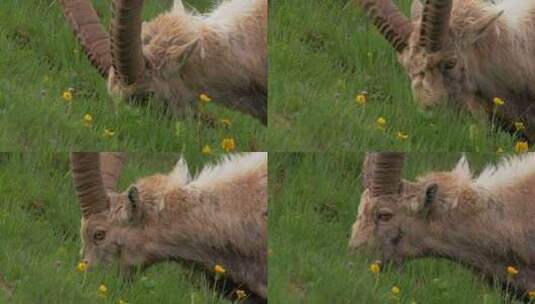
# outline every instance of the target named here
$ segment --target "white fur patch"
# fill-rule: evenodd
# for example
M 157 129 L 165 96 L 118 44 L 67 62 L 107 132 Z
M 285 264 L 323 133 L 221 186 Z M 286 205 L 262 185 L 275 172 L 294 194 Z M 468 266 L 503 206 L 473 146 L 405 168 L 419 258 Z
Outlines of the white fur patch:
M 191 181 L 191 177 L 189 171 L 188 166 L 186 162 L 183 157 L 181 157 L 170 174 L 169 175 L 169 186 L 172 187 L 179 187 L 185 185 Z
M 469 181 L 472 179 L 472 174 L 470 170 L 469 164 L 465 156 L 463 155 L 461 159 L 458 162 L 456 166 L 452 171 L 452 173 L 458 176 L 460 180 L 464 180 Z
M 535 0 L 498 0 L 496 5 L 492 6 L 492 8 L 497 13 L 504 10 L 504 14 L 499 18 L 505 21 L 510 28 L 517 29 L 522 25 L 522 21 L 531 14 L 535 7 Z
M 535 175 L 535 153 L 528 153 L 518 156 L 505 157 L 495 166 L 487 166 L 476 180 L 476 184 L 485 188 L 490 189 L 513 185 L 522 180 L 532 175 Z

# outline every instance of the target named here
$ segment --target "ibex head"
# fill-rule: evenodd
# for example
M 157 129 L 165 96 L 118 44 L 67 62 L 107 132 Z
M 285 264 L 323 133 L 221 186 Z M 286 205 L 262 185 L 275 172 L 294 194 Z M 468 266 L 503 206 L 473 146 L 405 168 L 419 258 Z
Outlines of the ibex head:
M 424 108 L 432 107 L 446 101 L 464 104 L 473 105 L 474 89 L 467 71 L 466 58 L 463 54 L 485 35 L 487 31 L 495 22 L 502 12 L 486 11 L 475 12 L 476 18 L 472 15 L 464 21 L 465 15 L 452 16 L 453 0 L 425 0 L 423 5 L 421 0 L 413 0 L 410 22 L 390 0 L 359 0 L 363 8 L 382 34 L 397 52 L 399 60 L 409 77 L 413 93 L 417 102 Z
M 423 256 L 430 253 L 429 244 L 433 244 L 434 226 L 438 221 L 432 221 L 444 217 L 445 212 L 455 207 L 460 199 L 477 199 L 471 189 L 462 187 L 470 181 L 467 165 L 463 160 L 452 172 L 439 172 L 421 178 L 414 182 L 405 181 L 401 179 L 401 173 L 404 160 L 404 155 L 400 153 L 385 153 L 368 154 L 363 170 L 363 182 L 365 189 L 361 197 L 357 218 L 352 228 L 352 234 L 349 245 L 351 249 L 367 250 L 371 252 L 380 254 L 385 261 L 400 262 L 405 259 Z

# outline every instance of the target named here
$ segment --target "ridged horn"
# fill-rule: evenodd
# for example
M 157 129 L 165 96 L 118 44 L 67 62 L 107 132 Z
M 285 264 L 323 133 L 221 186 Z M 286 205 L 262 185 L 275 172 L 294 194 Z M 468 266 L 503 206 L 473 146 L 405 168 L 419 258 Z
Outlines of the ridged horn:
M 405 157 L 403 153 L 393 152 L 378 152 L 368 154 L 365 163 L 368 162 L 365 167 L 371 168 L 371 173 L 369 177 L 369 184 L 368 188 L 370 192 L 371 197 L 376 197 L 386 195 L 394 195 L 399 193 L 403 165 Z
M 77 195 L 84 219 L 87 218 L 93 214 L 99 213 L 108 209 L 109 202 L 105 190 L 101 173 L 100 164 L 100 158 L 99 153 L 87 152 L 74 152 L 70 154 L 71 166 L 71 170 Z
M 394 47 L 397 52 L 402 52 L 407 46 L 407 42 L 412 30 L 412 25 L 409 20 L 405 17 L 391 0 L 359 0 L 360 4 L 366 13 L 372 20 L 374 24 L 389 43 Z
M 92 64 L 103 77 L 107 77 L 111 63 L 110 39 L 108 33 L 105 31 L 97 14 L 89 0 L 60 0 L 60 5 L 63 11 L 65 17 L 77 39 L 82 47 L 84 52 Z
M 422 15 L 420 31 L 419 45 L 423 47 L 430 52 L 435 52 L 440 51 L 443 47 L 448 33 L 450 18 L 452 7 L 452 0 L 427 0 L 424 5 Z
M 113 18 L 111 26 L 112 56 L 112 63 L 117 75 L 122 82 L 127 85 L 132 85 L 142 76 L 145 65 L 142 49 L 141 35 L 142 21 L 143 0 L 113 0 L 112 11 Z
M 117 187 L 117 183 L 120 177 L 123 168 L 126 161 L 127 157 L 126 153 L 106 152 L 100 154 L 100 161 L 101 173 L 105 190 L 109 193 L 112 192 L 116 192 Z

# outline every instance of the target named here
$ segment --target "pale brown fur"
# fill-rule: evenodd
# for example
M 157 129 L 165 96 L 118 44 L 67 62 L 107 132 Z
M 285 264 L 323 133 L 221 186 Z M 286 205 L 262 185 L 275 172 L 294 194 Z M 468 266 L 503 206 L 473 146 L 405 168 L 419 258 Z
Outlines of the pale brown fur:
M 384 260 L 399 263 L 408 259 L 430 256 L 447 258 L 469 266 L 489 278 L 496 278 L 503 283 L 508 282 L 522 293 L 535 289 L 535 196 L 535 155 L 531 154 L 509 162 L 515 162 L 526 172 L 518 175 L 512 170 L 507 170 L 508 162 L 496 171 L 494 176 L 485 173 L 477 179 L 473 179 L 467 164 L 462 161 L 452 172 L 437 172 L 418 178 L 416 182 L 403 181 L 399 195 L 370 198 L 368 189 L 362 194 L 357 218 L 353 226 L 350 247 L 354 250 L 367 250 L 380 254 Z M 517 268 L 520 272 L 514 278 L 508 279 L 506 270 L 509 265 Z M 507 181 L 498 185 L 491 180 Z
M 136 266 L 143 268 L 162 261 L 171 260 L 191 262 L 201 265 L 209 272 L 213 273 L 216 263 L 227 269 L 227 278 L 262 298 L 267 299 L 267 155 L 263 153 L 252 153 L 247 155 L 232 157 L 225 162 L 230 167 L 234 166 L 234 172 L 217 171 L 217 167 L 212 168 L 214 172 L 209 179 L 201 175 L 198 179 L 191 180 L 183 162 L 169 175 L 155 175 L 140 179 L 122 194 L 110 194 L 110 210 L 82 220 L 81 232 L 82 240 L 82 253 L 86 262 L 91 266 L 98 263 L 108 264 L 115 260 L 119 261 L 123 273 L 128 276 Z M 105 233 L 105 238 L 99 241 L 96 235 L 97 231 Z

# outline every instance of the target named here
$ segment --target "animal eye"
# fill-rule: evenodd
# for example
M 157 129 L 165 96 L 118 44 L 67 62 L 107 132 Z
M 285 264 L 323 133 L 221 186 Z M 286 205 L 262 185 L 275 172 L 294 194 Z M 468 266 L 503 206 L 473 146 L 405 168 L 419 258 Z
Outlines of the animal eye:
M 100 241 L 104 240 L 105 236 L 105 231 L 99 230 L 94 233 L 94 240 L 96 241 Z
M 450 58 L 443 62 L 442 65 L 443 69 L 447 70 L 451 70 L 451 69 L 455 68 L 455 67 L 457 63 L 457 59 L 455 58 Z
M 389 211 L 379 211 L 376 216 L 376 221 L 380 221 L 385 222 L 390 220 L 393 216 L 393 214 Z

